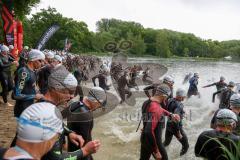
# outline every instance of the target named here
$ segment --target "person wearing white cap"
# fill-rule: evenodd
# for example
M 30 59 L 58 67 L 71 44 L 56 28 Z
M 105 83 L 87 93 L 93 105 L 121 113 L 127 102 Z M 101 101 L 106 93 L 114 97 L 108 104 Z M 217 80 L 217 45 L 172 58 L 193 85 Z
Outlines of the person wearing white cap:
M 240 136 L 240 95 L 238 94 L 233 94 L 230 98 L 230 109 L 236 114 L 237 118 L 236 126 L 234 130 L 233 129 L 233 133 L 239 136 Z M 215 128 L 214 129 L 216 128 L 216 124 L 217 118 L 216 117 L 218 113 L 221 109 L 218 109 L 215 113 L 211 121 L 211 128 Z
M 23 50 L 24 49 L 25 50 L 29 50 L 29 47 L 28 46 L 24 46 Z
M 239 151 L 239 148 L 235 147 L 240 143 L 240 137 L 233 134 L 233 131 L 236 125 L 237 119 L 237 117 L 235 113 L 228 109 L 220 109 L 216 116 L 216 128 L 212 130 L 208 130 L 201 133 L 199 136 L 195 146 L 195 156 L 200 157 L 211 160 L 219 159 L 223 160 L 232 159 L 226 152 L 227 151 L 233 155 L 238 151 Z
M 46 55 L 45 61 L 48 63 L 46 64 L 51 64 L 53 60 L 55 55 L 56 55 L 56 53 L 51 51 L 47 51 L 46 53 L 45 51 L 45 57 Z
M 173 90 L 174 80 L 172 76 L 165 76 L 163 80 L 163 83 L 168 85 L 169 86 L 171 90 L 171 94 L 170 94 L 169 98 L 173 98 Z
M 85 143 L 92 141 L 92 135 L 91 135 L 93 127 L 94 120 L 93 118 L 92 111 L 99 109 L 105 106 L 107 101 L 107 96 L 104 90 L 100 87 L 94 87 L 92 88 L 91 88 L 87 96 L 85 97 L 84 98 L 82 102 L 80 101 L 75 102 L 70 105 L 70 109 L 69 109 L 72 115 L 68 118 L 68 124 L 67 124 L 69 128 L 78 134 L 82 135 L 85 141 Z M 75 151 L 79 148 L 73 143 L 69 143 L 68 148 L 69 151 Z M 91 159 L 91 156 L 89 156 L 85 159 Z
M 230 109 L 236 114 L 237 118 L 237 121 L 236 126 L 233 132 L 235 134 L 239 136 L 240 136 L 240 94 L 233 94 L 230 99 L 230 106 L 231 104 Z
M 68 158 L 75 157 L 75 159 L 80 159 L 90 154 L 94 153 L 99 149 L 100 143 L 98 140 L 90 141 L 88 143 L 84 143 L 84 142 L 83 138 L 79 135 L 75 133 L 70 130 L 65 126 L 64 128 L 64 132 L 62 133 L 58 142 L 54 144 L 53 148 L 41 159 L 45 160 L 66 159 Z M 60 67 L 54 68 L 48 79 L 48 90 L 44 97 L 43 101 L 51 103 L 58 107 L 59 106 L 61 105 L 66 106 L 69 101 L 74 97 L 75 90 L 77 86 L 77 81 L 73 75 L 62 65 Z M 78 150 L 74 152 L 69 152 L 63 153 L 62 151 L 64 139 L 65 135 L 69 137 L 69 142 L 70 142 L 77 146 Z M 83 144 L 85 144 L 84 146 L 83 148 Z
M 37 93 L 36 86 L 37 77 L 35 71 L 41 67 L 45 58 L 44 54 L 39 50 L 31 50 L 28 55 L 28 61 L 27 65 L 17 70 L 17 74 L 15 80 L 15 87 L 13 91 L 13 99 L 16 100 L 15 108 L 14 109 L 14 113 L 15 117 L 19 117 L 22 112 L 30 105 L 33 104 L 35 99 L 38 100 L 44 97 L 43 96 L 42 94 Z
M 9 93 L 13 88 L 13 79 L 11 70 L 11 66 L 13 65 L 17 66 L 18 64 L 18 62 L 13 59 L 9 54 L 9 48 L 7 46 L 3 45 L 1 46 L 0 59 L 0 82 L 2 87 L 2 91 L 1 95 L 5 104 L 9 106 L 13 106 L 12 104 L 8 103 L 8 101 L 7 97 Z
M 5 159 L 13 160 L 18 159 L 34 159 L 39 160 L 51 149 L 58 139 L 63 130 L 62 117 L 60 112 L 53 104 L 44 102 L 45 103 L 36 103 L 28 107 L 21 115 L 17 120 L 18 121 L 17 126 L 17 134 L 18 132 L 17 138 L 16 145 L 6 151 L 4 158 Z
M 180 153 L 180 156 L 184 155 L 188 150 L 189 146 L 188 139 L 186 134 L 184 130 L 183 131 L 183 126 L 182 121 L 184 117 L 185 112 L 184 111 L 184 106 L 182 103 L 186 97 L 186 92 L 182 89 L 178 89 L 176 93 L 176 97 L 168 100 L 168 111 L 179 115 L 181 120 L 178 123 L 174 122 L 170 119 L 168 119 L 166 127 L 165 138 L 164 145 L 165 147 L 169 145 L 171 142 L 173 135 L 175 136 L 182 145 L 182 149 Z
M 52 65 L 53 63 L 54 67 L 58 67 L 62 65 L 62 57 L 58 55 L 55 55 L 53 59 Z

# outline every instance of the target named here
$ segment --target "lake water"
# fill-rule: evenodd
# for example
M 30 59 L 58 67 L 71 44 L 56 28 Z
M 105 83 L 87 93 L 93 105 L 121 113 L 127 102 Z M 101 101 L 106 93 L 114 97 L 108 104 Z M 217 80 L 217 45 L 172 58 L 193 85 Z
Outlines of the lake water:
M 131 61 L 138 62 L 150 62 L 163 64 L 168 67 L 167 75 L 170 75 L 174 76 L 175 82 L 174 88 L 175 92 L 179 88 L 188 89 L 188 84 L 182 85 L 182 82 L 185 74 L 189 72 L 198 72 L 200 76 L 199 83 L 199 90 L 201 94 L 201 98 L 194 97 L 184 102 L 186 114 L 187 114 L 186 119 L 184 119 L 184 127 L 188 137 L 189 138 L 190 148 L 187 154 L 181 157 L 179 155 L 181 149 L 181 145 L 174 137 L 171 143 L 167 149 L 168 155 L 170 160 L 184 160 L 199 159 L 194 156 L 194 148 L 198 135 L 203 131 L 209 129 L 211 117 L 211 111 L 218 109 L 218 100 L 214 103 L 211 102 L 212 94 L 217 89 L 213 87 L 203 89 L 202 86 L 218 81 L 220 76 L 224 76 L 226 78 L 226 82 L 232 81 L 236 82 L 240 82 L 240 63 L 224 62 L 219 62 L 184 60 L 167 60 L 163 59 L 157 60 L 151 59 L 131 59 Z M 101 142 L 101 147 L 98 153 L 94 154 L 94 158 L 97 160 L 135 160 L 139 159 L 140 145 L 140 131 L 136 132 L 140 117 L 141 105 L 146 98 L 138 98 L 136 106 L 119 105 L 116 109 L 109 113 L 96 119 L 95 120 L 93 132 L 93 139 L 99 139 Z M 165 131 L 162 137 L 164 138 Z

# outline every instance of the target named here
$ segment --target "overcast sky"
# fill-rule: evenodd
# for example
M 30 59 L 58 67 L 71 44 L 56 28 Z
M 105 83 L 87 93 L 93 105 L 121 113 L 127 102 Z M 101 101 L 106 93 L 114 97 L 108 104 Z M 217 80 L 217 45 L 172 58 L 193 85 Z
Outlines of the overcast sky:
M 123 20 L 139 22 L 146 28 L 162 29 L 164 28 L 181 32 L 192 33 L 201 38 L 206 39 L 221 40 L 240 39 L 240 0 L 41 0 L 41 3 L 37 7 L 33 9 L 33 14 L 42 8 L 46 8 L 49 6 L 56 8 L 63 16 L 70 17 L 76 20 L 84 21 L 88 26 L 91 31 L 95 31 L 96 28 L 95 23 L 102 18 L 115 18 Z

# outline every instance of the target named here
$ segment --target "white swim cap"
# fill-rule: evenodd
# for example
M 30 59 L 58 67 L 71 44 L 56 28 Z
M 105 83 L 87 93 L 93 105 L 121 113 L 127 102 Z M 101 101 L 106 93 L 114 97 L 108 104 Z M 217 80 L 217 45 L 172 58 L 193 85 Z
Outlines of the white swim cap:
M 62 63 L 62 57 L 58 55 L 56 55 L 55 54 L 54 59 Z
M 91 89 L 90 90 L 88 94 L 87 98 L 92 101 L 98 101 L 95 99 L 98 99 L 101 103 L 105 101 L 106 99 L 106 94 L 104 90 L 100 87 L 94 87 Z
M 36 49 L 32 49 L 29 53 L 28 55 L 28 59 L 29 61 L 44 60 L 45 59 L 45 55 L 44 55 L 42 51 L 41 53 L 41 51 Z
M 45 53 L 46 58 L 53 59 L 55 55 L 55 53 L 51 51 L 49 51 Z
M 1 52 L 9 52 L 9 49 L 6 45 L 2 45 L 1 48 Z
M 62 117 L 60 112 L 56 107 L 56 106 L 50 103 L 45 102 L 41 102 L 39 103 L 35 103 L 30 106 L 25 110 L 23 112 L 19 118 L 18 120 L 17 133 L 18 133 L 17 138 L 23 141 L 35 143 L 38 143 L 43 142 L 49 140 L 54 137 L 57 133 L 62 133 L 63 129 L 63 124 Z
M 62 65 L 58 67 L 53 69 L 53 70 L 48 79 L 48 83 L 49 87 L 51 87 L 57 89 L 64 89 L 68 88 L 69 89 L 76 88 L 78 83 L 77 82 L 77 81 L 73 74 L 72 74 Z

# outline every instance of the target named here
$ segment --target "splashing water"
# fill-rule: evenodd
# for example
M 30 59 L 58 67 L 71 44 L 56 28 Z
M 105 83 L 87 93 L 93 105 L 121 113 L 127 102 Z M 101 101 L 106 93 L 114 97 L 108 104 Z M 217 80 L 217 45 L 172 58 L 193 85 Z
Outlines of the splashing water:
M 175 80 L 174 89 L 176 92 L 177 88 L 188 89 L 188 84 L 183 85 L 182 82 L 186 73 L 193 72 L 198 72 L 200 76 L 198 88 L 201 94 L 201 98 L 196 97 L 192 97 L 184 102 L 186 117 L 183 122 L 185 133 L 186 131 L 189 141 L 190 147 L 188 153 L 180 158 L 179 154 L 181 149 L 180 143 L 174 138 L 169 146 L 166 148 L 168 153 L 169 159 L 188 160 L 197 159 L 194 154 L 194 148 L 198 135 L 204 130 L 209 129 L 212 112 L 218 108 L 218 100 L 214 103 L 211 102 L 212 98 L 212 93 L 216 91 L 216 87 L 211 87 L 203 89 L 201 87 L 219 80 L 220 76 L 224 76 L 226 78 L 226 82 L 232 81 L 236 82 L 240 82 L 240 76 L 239 78 L 240 70 L 239 71 L 240 63 L 222 62 L 207 62 L 176 60 L 146 60 L 133 59 L 131 60 L 142 62 L 149 62 L 160 63 L 168 66 L 168 71 L 167 75 L 172 75 Z M 99 139 L 101 142 L 101 147 L 98 153 L 93 156 L 97 160 L 111 160 L 115 159 L 120 160 L 135 160 L 139 159 L 140 149 L 140 130 L 136 132 L 137 127 L 141 116 L 141 109 L 142 103 L 148 98 L 137 99 L 137 104 L 134 106 L 129 106 L 125 104 L 119 106 L 111 112 L 103 116 L 96 119 L 93 131 L 93 139 Z M 165 132 L 163 132 L 163 140 L 164 136 Z M 140 129 L 142 125 L 141 123 Z

